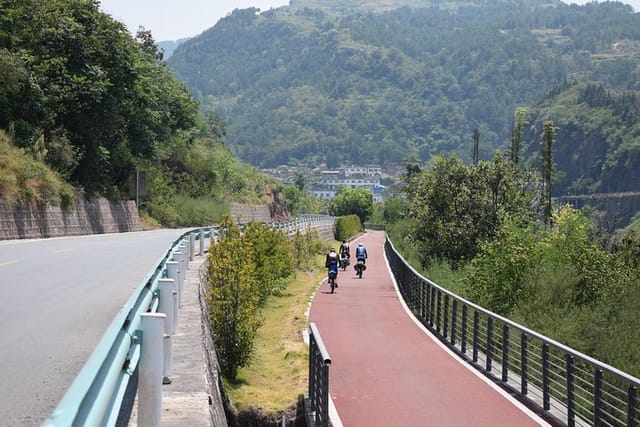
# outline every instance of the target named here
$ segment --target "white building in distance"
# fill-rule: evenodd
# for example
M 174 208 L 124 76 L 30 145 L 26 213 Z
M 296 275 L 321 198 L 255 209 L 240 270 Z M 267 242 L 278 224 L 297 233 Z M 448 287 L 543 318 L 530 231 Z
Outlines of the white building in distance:
M 336 171 L 334 170 L 321 172 L 319 182 L 316 182 L 311 192 L 313 196 L 325 200 L 331 200 L 341 188 L 345 187 L 357 189 L 367 189 L 371 191 L 375 202 L 382 202 L 382 194 L 384 187 L 380 184 L 381 168 L 376 166 L 352 166 L 344 169 L 344 171 Z

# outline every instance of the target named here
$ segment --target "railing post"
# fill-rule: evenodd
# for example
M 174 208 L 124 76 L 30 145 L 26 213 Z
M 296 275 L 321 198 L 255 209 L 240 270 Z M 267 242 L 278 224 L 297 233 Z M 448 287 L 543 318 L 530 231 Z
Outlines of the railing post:
M 448 337 L 448 330 L 449 324 L 448 320 L 449 310 L 449 295 L 445 293 L 444 298 L 444 303 L 443 324 L 443 337 L 446 338 Z
M 329 406 L 329 367 L 331 363 L 331 359 L 326 349 L 316 326 L 314 323 L 310 323 L 309 366 L 309 396 L 306 407 L 306 414 L 307 422 L 310 427 L 329 427 L 329 422 L 328 410 Z
M 190 233 L 189 236 L 189 261 L 193 261 L 194 260 L 195 252 L 195 235 L 194 233 Z
M 168 278 L 173 280 L 173 326 L 172 333 L 175 334 L 179 323 L 178 310 L 178 289 L 177 287 L 179 279 L 179 263 L 176 261 L 169 261 L 165 264 L 167 265 Z
M 523 332 L 521 335 L 521 364 L 521 394 L 525 397 L 528 393 L 528 381 L 527 377 L 528 373 L 528 339 L 527 334 Z
M 600 426 L 601 410 L 602 388 L 602 375 L 603 373 L 601 369 L 596 368 L 594 374 L 594 411 L 593 426 Z
M 574 383 L 574 357 L 570 354 L 566 354 L 566 381 L 567 415 L 567 423 L 568 427 L 572 427 L 575 426 L 575 406 Z
M 503 324 L 502 343 L 502 382 L 504 383 L 508 382 L 509 362 L 509 329 L 507 324 Z
M 437 290 L 437 299 L 436 320 L 436 330 L 439 334 L 440 332 L 441 313 L 442 299 L 442 292 L 439 290 Z
M 547 343 L 543 343 L 542 348 L 542 377 L 543 385 L 542 383 L 543 393 L 543 409 L 547 412 L 550 408 L 550 403 L 549 386 L 550 388 L 549 379 L 549 359 L 548 361 L 549 348 Z
M 472 346 L 473 350 L 472 357 L 473 362 L 477 362 L 478 360 L 478 340 L 479 318 L 479 313 L 476 309 L 474 312 L 473 321 L 473 331 Z
M 454 298 L 452 302 L 452 311 L 451 326 L 450 343 L 451 345 L 455 345 L 456 334 L 457 312 L 458 300 Z
M 424 283 L 425 288 L 425 292 L 424 299 L 425 297 L 424 305 L 425 307 L 424 312 L 425 310 L 424 325 L 426 326 L 430 325 L 432 315 L 431 306 L 430 308 L 431 296 L 431 287 L 428 283 Z
M 627 395 L 627 427 L 636 427 L 636 407 L 637 389 L 632 383 L 629 387 Z
M 461 353 L 466 354 L 467 329 L 467 305 L 463 303 L 462 310 L 462 314 L 461 335 Z
M 200 256 L 204 256 L 205 254 L 205 241 L 204 230 L 202 229 L 200 229 L 199 234 L 199 254 Z
M 137 417 L 138 426 L 147 427 L 160 427 L 161 423 L 162 382 L 163 358 L 163 338 L 165 315 L 158 313 L 142 313 L 141 318 L 141 349 L 139 365 L 138 400 L 138 413 Z
M 436 288 L 432 286 L 429 286 L 430 290 L 430 315 L 429 324 L 432 328 L 434 324 L 434 319 L 436 295 Z
M 490 373 L 492 368 L 493 336 L 493 318 L 489 316 L 487 319 L 487 331 L 486 354 L 486 371 Z
M 158 313 L 165 314 L 164 331 L 164 348 L 163 352 L 164 356 L 163 365 L 163 384 L 168 384 L 171 382 L 169 378 L 172 372 L 172 342 L 173 328 L 174 307 L 174 298 L 173 294 L 174 290 L 174 279 L 158 279 L 159 298 Z
M 424 315 L 425 317 L 424 308 L 424 286 L 425 286 L 422 280 L 419 280 L 419 308 L 418 313 L 419 311 L 419 317 L 420 321 L 424 324 Z

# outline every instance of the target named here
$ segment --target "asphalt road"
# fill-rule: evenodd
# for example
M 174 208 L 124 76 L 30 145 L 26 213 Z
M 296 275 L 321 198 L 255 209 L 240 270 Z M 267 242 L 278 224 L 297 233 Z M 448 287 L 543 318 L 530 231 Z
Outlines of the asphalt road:
M 0 241 L 0 425 L 13 426 L 38 426 L 49 416 L 88 358 L 117 313 L 178 237 L 187 230 L 164 230 L 48 239 Z

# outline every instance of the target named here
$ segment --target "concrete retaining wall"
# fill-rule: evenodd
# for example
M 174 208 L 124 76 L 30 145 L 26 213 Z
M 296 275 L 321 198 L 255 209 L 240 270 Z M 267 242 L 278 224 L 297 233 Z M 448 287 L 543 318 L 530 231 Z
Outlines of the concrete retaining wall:
M 68 211 L 56 206 L 24 206 L 12 207 L 0 200 L 0 240 L 34 238 L 44 238 L 79 235 L 112 233 L 132 231 L 138 231 L 142 229 L 136 206 L 134 201 L 112 202 L 103 198 L 92 200 L 78 199 L 76 206 Z
M 316 227 L 313 229 L 319 233 L 319 237 L 324 240 L 330 241 L 334 240 L 334 225 L 323 225 Z
M 245 223 L 253 221 L 258 222 L 268 223 L 272 221 L 272 217 L 271 210 L 269 205 L 259 205 L 231 204 L 230 209 L 231 217 L 235 223 Z

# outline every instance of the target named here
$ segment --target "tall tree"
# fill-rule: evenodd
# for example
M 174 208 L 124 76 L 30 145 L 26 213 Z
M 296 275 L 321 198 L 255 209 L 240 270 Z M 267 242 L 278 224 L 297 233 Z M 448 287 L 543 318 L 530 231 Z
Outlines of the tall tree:
M 419 248 L 421 260 L 426 267 L 435 259 L 448 260 L 454 268 L 475 256 L 481 242 L 492 238 L 506 217 L 524 218 L 529 215 L 530 197 L 523 173 L 518 175 L 510 163 L 497 154 L 492 161 L 481 161 L 478 166 L 469 166 L 454 156 L 446 158 L 442 156 L 435 157 L 431 167 L 415 178 L 407 185 L 406 190 L 412 238 Z
M 552 204 L 551 200 L 552 194 L 552 184 L 554 173 L 554 169 L 552 153 L 552 147 L 555 141 L 556 128 L 554 126 L 552 121 L 548 121 L 544 123 L 544 128 L 542 138 L 541 161 L 542 189 L 543 213 L 544 222 L 551 226 L 552 216 Z
M 357 215 L 359 217 L 362 224 L 373 214 L 373 195 L 370 190 L 360 189 L 355 189 L 343 187 L 330 202 L 328 208 L 330 215 L 341 216 L 353 214 Z
M 515 165 L 518 165 L 520 163 L 522 154 L 522 137 L 524 128 L 526 125 L 526 109 L 520 107 L 516 109 L 514 117 L 514 125 L 512 131 L 511 144 L 509 148 L 511 162 Z

